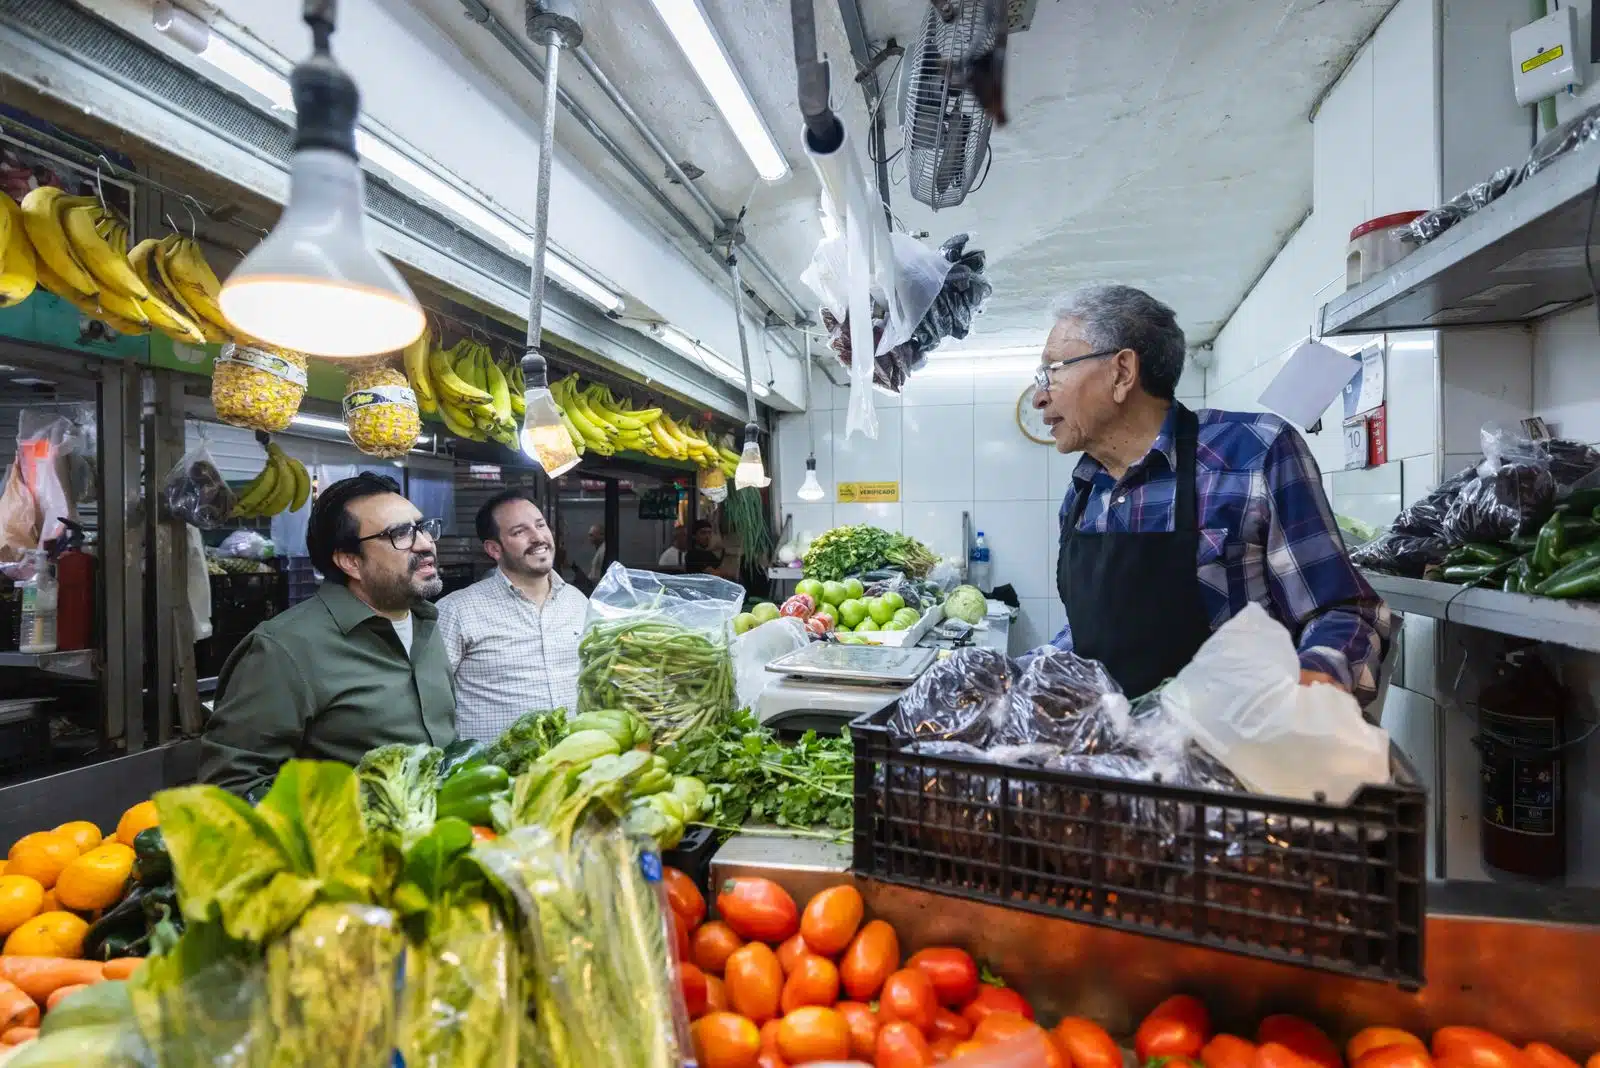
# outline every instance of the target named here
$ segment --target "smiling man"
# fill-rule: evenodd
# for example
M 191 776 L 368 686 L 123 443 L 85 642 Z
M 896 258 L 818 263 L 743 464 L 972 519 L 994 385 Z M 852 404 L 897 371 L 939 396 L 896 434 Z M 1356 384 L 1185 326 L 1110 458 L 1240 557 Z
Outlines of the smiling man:
M 446 745 L 455 739 L 453 695 L 434 607 L 425 600 L 441 591 L 434 549 L 442 522 L 423 518 L 392 479 L 364 474 L 331 484 L 315 498 L 307 530 L 308 552 L 324 580 L 314 596 L 258 625 L 228 658 L 219 673 L 215 709 L 202 738 L 201 779 L 245 795 L 271 780 L 284 761 L 296 757 L 357 762 L 368 749 L 390 743 Z
M 1371 701 L 1391 624 L 1389 610 L 1350 562 L 1324 493 L 1319 470 L 1302 437 L 1280 418 L 1263 412 L 1191 411 L 1174 398 L 1186 354 L 1185 338 L 1172 309 L 1140 290 L 1120 285 L 1094 285 L 1075 291 L 1059 303 L 1036 377 L 1035 399 L 1060 453 L 1083 452 L 1061 509 L 1057 580 L 1068 623 L 1051 644 L 1103 662 L 1130 696 L 1146 693 L 1184 667 L 1211 633 L 1250 602 L 1259 603 L 1290 631 L 1298 645 L 1302 684 L 1328 683 L 1352 693 L 1364 705 Z
M 476 516 L 476 533 L 496 567 L 483 579 L 440 600 L 440 629 L 456 691 L 458 731 L 463 738 L 489 741 L 527 711 L 562 707 L 575 712 L 578 668 L 577 648 L 587 609 L 587 597 L 556 574 L 553 531 L 528 492 L 514 489 L 495 495 L 482 506 Z

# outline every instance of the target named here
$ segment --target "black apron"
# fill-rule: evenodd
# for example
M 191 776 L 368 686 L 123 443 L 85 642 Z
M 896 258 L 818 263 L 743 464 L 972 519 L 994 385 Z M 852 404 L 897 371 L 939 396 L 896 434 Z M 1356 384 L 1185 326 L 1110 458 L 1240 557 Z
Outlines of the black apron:
M 1184 668 L 1211 633 L 1197 572 L 1199 536 L 1195 497 L 1195 460 L 1198 422 L 1194 412 L 1176 403 L 1176 482 L 1172 532 L 1079 532 L 1089 493 L 1080 493 L 1061 530 L 1057 574 L 1058 590 L 1070 625 L 1074 650 L 1080 656 L 1101 661 L 1130 698 L 1145 694 Z

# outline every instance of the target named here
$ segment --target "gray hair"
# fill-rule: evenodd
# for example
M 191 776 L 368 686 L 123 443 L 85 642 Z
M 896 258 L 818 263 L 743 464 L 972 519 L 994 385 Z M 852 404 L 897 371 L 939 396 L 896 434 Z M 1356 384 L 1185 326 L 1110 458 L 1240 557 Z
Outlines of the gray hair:
M 1139 289 L 1119 284 L 1096 283 L 1078 288 L 1062 296 L 1054 306 L 1054 321 L 1072 319 L 1081 324 L 1085 340 L 1096 350 L 1131 349 L 1139 355 L 1139 384 L 1148 393 L 1161 399 L 1172 400 L 1183 370 L 1186 353 L 1186 339 L 1172 308 Z

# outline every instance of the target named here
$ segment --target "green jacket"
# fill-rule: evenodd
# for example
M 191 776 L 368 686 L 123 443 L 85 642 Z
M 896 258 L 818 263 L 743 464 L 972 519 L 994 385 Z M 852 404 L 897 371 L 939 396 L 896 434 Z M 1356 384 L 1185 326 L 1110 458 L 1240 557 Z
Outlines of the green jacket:
M 370 748 L 389 743 L 447 745 L 456 738 L 451 676 L 434 605 L 419 601 L 413 608 L 413 642 L 409 660 L 392 624 L 339 584 L 323 583 L 313 597 L 258 625 L 230 655 L 219 673 L 214 710 L 202 738 L 200 779 L 242 794 L 271 777 L 290 758 L 332 759 L 354 764 Z

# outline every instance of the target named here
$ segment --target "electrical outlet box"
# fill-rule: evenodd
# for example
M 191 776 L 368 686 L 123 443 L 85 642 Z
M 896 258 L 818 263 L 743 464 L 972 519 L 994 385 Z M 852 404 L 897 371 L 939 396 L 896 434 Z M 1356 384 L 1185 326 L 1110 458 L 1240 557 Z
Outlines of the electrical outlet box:
M 1515 97 L 1518 105 L 1529 106 L 1572 87 L 1584 85 L 1590 58 L 1587 43 L 1579 38 L 1577 12 L 1572 6 L 1564 6 L 1552 14 L 1514 30 L 1510 37 Z

